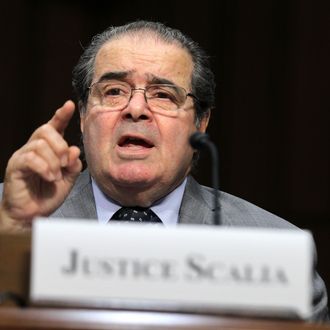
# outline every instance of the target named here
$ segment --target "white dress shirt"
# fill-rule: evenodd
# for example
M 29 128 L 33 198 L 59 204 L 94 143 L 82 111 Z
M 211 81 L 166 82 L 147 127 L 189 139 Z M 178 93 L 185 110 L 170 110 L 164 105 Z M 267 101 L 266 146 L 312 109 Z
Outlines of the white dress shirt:
M 178 223 L 179 212 L 187 179 L 186 179 L 175 189 L 170 193 L 161 199 L 151 206 L 151 210 L 159 217 L 165 226 L 172 226 Z M 92 184 L 93 192 L 95 200 L 97 216 L 100 224 L 107 224 L 115 212 L 117 212 L 122 206 L 107 196 L 102 192 L 93 178 L 92 179 Z

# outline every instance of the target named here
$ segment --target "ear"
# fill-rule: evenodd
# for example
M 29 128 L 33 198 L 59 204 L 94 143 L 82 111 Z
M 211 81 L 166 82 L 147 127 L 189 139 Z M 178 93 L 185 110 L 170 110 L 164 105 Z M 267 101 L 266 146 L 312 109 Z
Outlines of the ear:
M 79 103 L 80 122 L 80 129 L 82 134 L 84 132 L 84 128 L 85 112 L 83 106 L 81 103 L 81 100 Z
M 200 119 L 199 127 L 197 127 L 199 132 L 204 133 L 205 133 L 208 126 L 209 121 L 211 113 L 211 112 L 209 109 L 203 116 L 201 120 Z
M 80 128 L 82 135 L 84 132 L 84 116 L 81 112 L 80 114 Z

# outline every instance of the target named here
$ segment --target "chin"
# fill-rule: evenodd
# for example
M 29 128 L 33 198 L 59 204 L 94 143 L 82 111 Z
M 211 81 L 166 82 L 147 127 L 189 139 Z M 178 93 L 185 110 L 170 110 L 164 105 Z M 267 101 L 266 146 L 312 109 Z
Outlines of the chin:
M 136 185 L 141 186 L 147 186 L 157 181 L 157 176 L 155 172 L 151 171 L 150 166 L 126 166 L 119 169 L 111 176 L 118 184 L 126 186 L 132 186 Z

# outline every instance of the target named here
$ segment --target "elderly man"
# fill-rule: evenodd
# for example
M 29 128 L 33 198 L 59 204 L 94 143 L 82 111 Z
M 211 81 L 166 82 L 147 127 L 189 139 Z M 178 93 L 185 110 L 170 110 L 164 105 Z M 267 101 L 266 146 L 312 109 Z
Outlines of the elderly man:
M 138 221 L 161 222 L 165 225 L 174 225 L 178 223 L 212 224 L 213 219 L 213 193 L 211 189 L 200 185 L 190 176 L 195 151 L 189 146 L 189 138 L 195 131 L 206 132 L 210 115 L 210 110 L 214 105 L 214 78 L 205 55 L 198 45 L 180 32 L 158 23 L 140 21 L 109 29 L 94 38 L 90 46 L 86 49 L 74 71 L 73 84 L 78 96 L 84 151 L 88 167 L 81 173 L 80 149 L 67 144 L 63 137 L 65 129 L 71 119 L 75 105 L 69 100 L 58 110 L 50 121 L 36 130 L 27 143 L 12 156 L 7 167 L 0 210 L 2 228 L 28 227 L 35 216 L 51 216 L 69 218 L 95 218 L 102 224 L 115 219 Z M 222 193 L 220 199 L 222 224 L 229 226 L 252 226 L 282 228 L 295 228 L 291 224 L 241 199 Z M 327 316 L 327 297 L 323 281 L 315 273 L 314 290 L 314 309 L 313 320 L 324 320 Z

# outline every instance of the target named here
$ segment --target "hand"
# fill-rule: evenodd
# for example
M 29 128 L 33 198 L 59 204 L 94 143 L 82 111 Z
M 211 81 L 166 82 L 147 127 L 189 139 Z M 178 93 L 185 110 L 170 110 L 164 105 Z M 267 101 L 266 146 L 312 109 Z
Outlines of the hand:
M 7 166 L 4 182 L 3 198 L 0 207 L 0 219 L 3 228 L 19 226 L 23 227 L 30 226 L 32 219 L 36 216 L 46 216 L 50 214 L 58 208 L 66 197 L 74 184 L 76 178 L 81 171 L 82 165 L 79 158 L 80 152 L 79 148 L 75 146 L 68 146 L 67 142 L 63 139 L 64 132 L 74 112 L 75 106 L 72 101 L 67 101 L 62 107 L 58 109 L 49 122 L 43 125 L 36 130 L 25 145 L 14 153 L 10 159 Z

